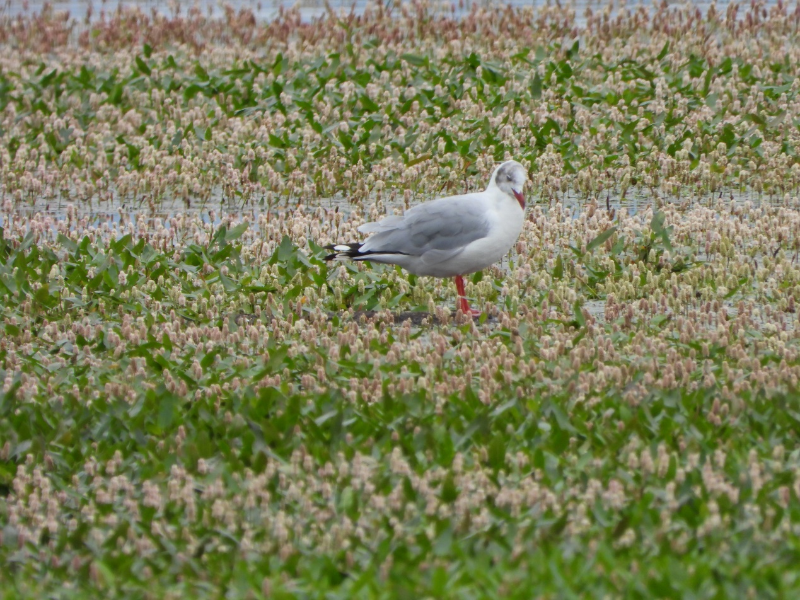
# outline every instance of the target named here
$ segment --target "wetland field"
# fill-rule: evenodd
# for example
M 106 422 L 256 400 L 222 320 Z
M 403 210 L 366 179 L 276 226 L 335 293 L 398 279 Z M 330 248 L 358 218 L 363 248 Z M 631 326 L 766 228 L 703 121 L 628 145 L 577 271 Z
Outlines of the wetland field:
M 48 7 L 0 16 L 0 598 L 415 598 L 758 598 L 795 598 L 800 587 L 800 6 L 781 2 L 712 5 L 555 4 L 530 8 L 479 4 L 443 5 L 421 1 L 324 10 L 308 19 L 296 7 L 262 20 L 246 7 L 174 4 L 164 13 L 99 3 L 77 18 Z M 357 226 L 441 195 L 482 190 L 497 163 L 512 158 L 528 167 L 528 209 L 521 237 L 503 262 L 468 278 L 466 291 L 479 319 L 457 312 L 453 281 L 416 277 L 391 266 L 324 261 L 326 244 L 364 239 Z

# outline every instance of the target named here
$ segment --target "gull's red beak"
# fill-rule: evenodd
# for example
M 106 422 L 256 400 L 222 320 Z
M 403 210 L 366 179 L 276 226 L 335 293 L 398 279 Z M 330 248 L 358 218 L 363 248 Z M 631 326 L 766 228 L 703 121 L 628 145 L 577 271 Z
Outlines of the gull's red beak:
M 513 190 L 514 195 L 518 201 L 522 209 L 524 210 L 526 205 L 524 197 L 522 193 L 515 190 Z

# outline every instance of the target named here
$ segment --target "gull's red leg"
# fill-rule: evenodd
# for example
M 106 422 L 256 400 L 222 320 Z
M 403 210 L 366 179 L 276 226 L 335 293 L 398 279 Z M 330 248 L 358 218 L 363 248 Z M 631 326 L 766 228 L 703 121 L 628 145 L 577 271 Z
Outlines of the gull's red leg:
M 462 275 L 455 276 L 455 281 L 459 298 L 460 307 L 463 313 L 476 317 L 480 316 L 481 312 L 475 309 L 471 309 L 468 303 L 466 296 L 464 281 Z

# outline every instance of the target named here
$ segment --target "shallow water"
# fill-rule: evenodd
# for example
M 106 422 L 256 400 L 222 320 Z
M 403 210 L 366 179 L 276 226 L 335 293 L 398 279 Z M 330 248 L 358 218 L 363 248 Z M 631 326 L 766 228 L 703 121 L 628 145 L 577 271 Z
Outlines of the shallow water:
M 40 213 L 53 215 L 57 218 L 65 218 L 68 205 L 72 205 L 79 217 L 91 216 L 101 222 L 118 222 L 121 213 L 132 218 L 142 215 L 151 220 L 160 219 L 164 220 L 181 214 L 198 215 L 206 222 L 210 221 L 209 212 L 213 210 L 216 215 L 214 222 L 218 222 L 224 215 L 249 216 L 256 220 L 262 214 L 293 211 L 299 204 L 294 201 L 276 203 L 271 206 L 259 200 L 248 201 L 232 200 L 223 197 L 222 189 L 213 191 L 208 201 L 191 200 L 188 204 L 181 199 L 168 198 L 151 205 L 140 200 L 129 200 L 121 201 L 117 198 L 109 202 L 75 200 L 65 196 L 51 199 L 39 199 L 31 203 L 18 203 L 15 207 L 15 212 L 26 214 Z M 687 194 L 681 197 L 656 197 L 649 189 L 628 189 L 624 197 L 617 193 L 602 193 L 596 199 L 599 210 L 605 209 L 617 212 L 624 208 L 629 215 L 635 215 L 652 207 L 655 203 L 704 204 L 720 199 L 738 204 L 745 203 L 779 205 L 784 203 L 783 198 L 755 192 L 729 189 L 705 194 Z M 374 206 L 373 202 L 355 203 L 350 201 L 343 192 L 332 197 L 322 198 L 306 204 L 306 209 L 320 207 L 341 212 L 348 216 L 355 212 L 367 212 Z M 571 213 L 572 218 L 578 218 L 590 199 L 583 194 L 568 192 L 558 197 L 558 203 Z M 557 201 L 533 196 L 528 199 L 529 206 L 540 205 L 546 213 Z M 380 200 L 381 211 L 390 214 L 402 206 L 402 201 L 391 202 L 384 198 Z M 435 196 L 422 196 L 411 202 L 415 204 L 431 200 Z

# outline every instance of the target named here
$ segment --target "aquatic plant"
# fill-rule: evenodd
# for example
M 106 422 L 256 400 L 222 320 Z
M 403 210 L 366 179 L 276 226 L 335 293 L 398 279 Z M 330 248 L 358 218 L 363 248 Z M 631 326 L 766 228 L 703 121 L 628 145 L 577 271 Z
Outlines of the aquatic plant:
M 797 15 L 781 4 L 767 10 L 755 5 L 739 20 L 734 5 L 726 14 L 671 8 L 588 12 L 580 29 L 572 8 L 497 10 L 477 7 L 457 18 L 432 12 L 424 1 L 404 7 L 369 6 L 361 16 L 334 12 L 306 24 L 292 10 L 267 23 L 229 12 L 224 20 L 205 18 L 198 9 L 170 18 L 121 9 L 81 29 L 52 11 L 30 19 L 0 18 L 0 39 L 15 50 L 0 57 L 0 140 L 4 149 L 0 179 L 9 198 L 46 205 L 58 200 L 152 203 L 182 198 L 189 206 L 218 196 L 244 203 L 312 203 L 343 193 L 351 203 L 374 197 L 405 201 L 440 190 L 480 189 L 497 161 L 518 158 L 531 170 L 534 189 L 544 199 L 564 199 L 569 191 L 585 198 L 623 195 L 639 187 L 660 198 L 740 188 L 782 196 L 798 186 L 797 129 L 788 125 L 800 118 L 797 79 Z
M 0 597 L 272 597 L 481 596 L 788 597 L 796 593 L 800 455 L 796 449 L 800 344 L 796 313 L 800 290 L 800 206 L 796 191 L 796 11 L 754 4 L 741 16 L 670 8 L 599 10 L 578 26 L 571 8 L 489 10 L 477 7 L 458 19 L 420 4 L 301 22 L 293 10 L 266 24 L 234 10 L 215 20 L 194 10 L 167 17 L 122 10 L 82 26 L 51 13 L 1 21 L 0 76 L 0 217 Z M 356 236 L 356 226 L 444 189 L 473 190 L 507 153 L 528 162 L 538 195 L 507 263 L 469 277 L 466 293 L 489 313 L 475 322 L 449 313 L 450 285 L 383 266 L 328 265 L 322 245 Z

